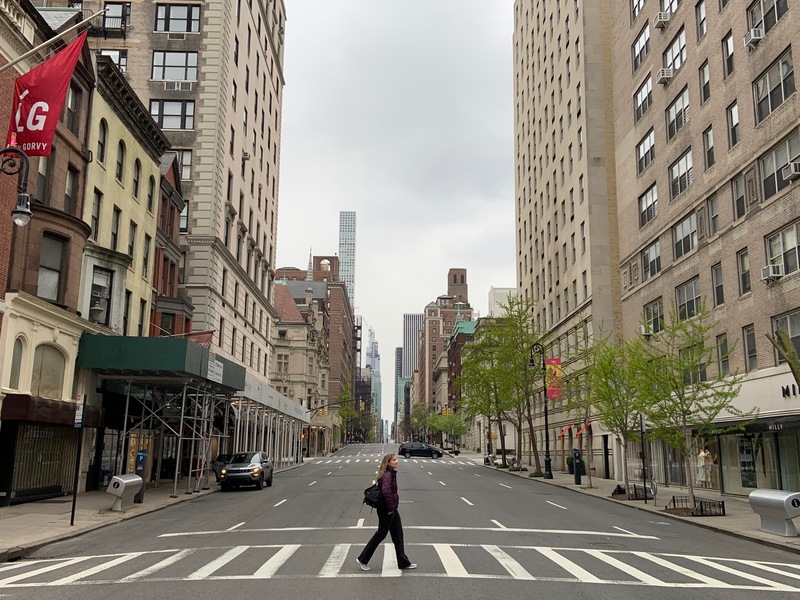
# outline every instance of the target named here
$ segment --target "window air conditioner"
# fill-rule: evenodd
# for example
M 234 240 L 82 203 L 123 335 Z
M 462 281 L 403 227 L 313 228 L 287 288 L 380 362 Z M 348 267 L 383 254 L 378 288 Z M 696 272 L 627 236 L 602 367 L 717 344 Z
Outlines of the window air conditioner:
M 663 68 L 658 70 L 656 80 L 657 78 L 657 83 L 664 85 L 668 84 L 674 76 L 674 69 L 670 67 L 668 68 Z
M 662 29 L 666 27 L 669 23 L 671 18 L 671 12 L 667 11 L 665 12 L 658 12 L 655 17 L 653 22 L 653 26 L 657 29 Z
M 781 174 L 784 180 L 792 181 L 795 180 L 800 179 L 800 162 L 790 162 L 782 168 Z
M 782 264 L 771 264 L 766 266 L 762 267 L 761 272 L 761 280 L 767 282 L 771 282 L 783 277 L 784 273 Z
M 751 49 L 755 48 L 758 44 L 764 37 L 764 28 L 751 28 L 744 37 L 744 46 Z
M 643 324 L 638 326 L 638 330 L 639 334 L 647 338 L 648 338 L 652 336 L 652 332 L 648 326 Z

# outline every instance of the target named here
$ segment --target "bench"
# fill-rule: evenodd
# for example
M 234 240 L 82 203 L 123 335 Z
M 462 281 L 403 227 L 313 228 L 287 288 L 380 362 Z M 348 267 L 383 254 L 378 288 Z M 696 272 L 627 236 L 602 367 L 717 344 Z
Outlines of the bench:
M 798 532 L 792 519 L 800 516 L 800 493 L 769 489 L 756 489 L 749 494 L 749 503 L 754 512 L 760 516 L 761 522 L 761 531 L 787 537 L 798 537 Z

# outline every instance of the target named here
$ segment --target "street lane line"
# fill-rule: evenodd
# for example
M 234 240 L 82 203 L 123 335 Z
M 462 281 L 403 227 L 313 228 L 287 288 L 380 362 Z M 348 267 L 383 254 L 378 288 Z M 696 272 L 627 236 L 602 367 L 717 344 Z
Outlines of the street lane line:
M 650 585 L 663 587 L 664 586 L 671 587 L 672 583 L 667 583 L 649 574 L 623 562 L 618 559 L 608 555 L 602 551 L 594 549 L 581 550 L 584 553 L 594 557 L 599 560 L 633 577 L 642 582 Z
M 567 508 L 551 501 L 546 501 L 547 503 L 557 507 L 564 510 L 567 510 Z
M 508 529 L 498 521 L 496 520 L 491 520 L 491 522 L 495 524 L 498 527 L 502 529 Z
M 432 473 L 430 471 L 426 472 L 430 475 L 432 475 Z
M 329 472 L 325 475 L 328 476 L 332 474 L 332 472 Z
M 142 556 L 145 552 L 135 552 L 120 556 L 115 559 L 105 562 L 85 570 L 49 583 L 47 584 L 53 586 L 64 585 L 72 583 L 121 564 L 135 558 Z
M 309 487 L 312 486 L 318 482 L 315 480 L 308 484 Z
M 64 567 L 72 565 L 86 560 L 91 557 L 79 557 L 60 562 L 53 563 L 35 570 L 19 574 L 9 577 L 0 580 L 0 586 L 2 586 L 18 581 L 32 577 Z
M 512 487 L 502 483 L 499 483 L 499 485 L 505 487 L 509 489 L 513 489 Z
M 638 551 L 634 551 L 633 554 L 675 572 L 687 577 L 704 583 L 711 586 L 725 588 L 731 586 L 721 581 L 704 575 L 655 555 L 646 552 Z
M 268 560 L 253 574 L 253 578 L 271 578 L 277 571 L 300 547 L 300 545 L 287 545 L 282 548 L 272 557 Z
M 535 580 L 536 578 L 529 573 L 524 567 L 504 551 L 495 545 L 483 545 L 482 547 L 494 558 L 499 562 L 514 579 L 523 580 Z
M 446 484 L 440 480 L 439 482 L 442 486 L 446 486 Z
M 478 477 L 481 477 L 481 475 L 476 473 L 474 475 Z
M 194 553 L 196 549 L 184 549 L 169 557 L 143 570 L 134 573 L 125 577 L 119 581 L 123 583 L 136 580 L 153 574 L 173 564 Z
M 246 546 L 236 546 L 221 555 L 194 572 L 187 576 L 186 580 L 200 580 L 208 577 L 246 551 L 250 547 Z
M 338 576 L 341 569 L 347 557 L 351 544 L 339 544 L 334 547 L 332 551 L 318 575 L 319 577 L 326 578 L 334 577 Z
M 384 549 L 383 561 L 381 571 L 381 577 L 398 577 L 402 575 L 401 571 L 398 567 L 395 554 L 394 553 L 394 548 L 388 544 L 381 544 Z
M 284 503 L 287 502 L 287 499 L 284 499 L 273 505 L 273 507 L 275 507 L 279 506 Z
M 237 529 L 246 523 L 247 522 L 242 522 L 229 528 L 225 531 L 233 531 Z
M 548 548 L 536 547 L 535 550 L 559 566 L 575 578 L 584 583 L 600 583 L 604 581 L 579 566 L 572 561 L 559 554 L 552 549 Z
M 466 504 L 470 506 L 474 506 L 475 505 L 466 499 L 467 498 L 462 497 L 461 498 Z
M 613 526 L 613 528 L 623 532 L 632 535 L 636 535 L 631 532 L 631 531 L 621 528 L 617 526 Z
M 442 544 L 432 544 L 437 553 L 448 576 L 451 577 L 467 577 L 469 574 L 450 545 Z

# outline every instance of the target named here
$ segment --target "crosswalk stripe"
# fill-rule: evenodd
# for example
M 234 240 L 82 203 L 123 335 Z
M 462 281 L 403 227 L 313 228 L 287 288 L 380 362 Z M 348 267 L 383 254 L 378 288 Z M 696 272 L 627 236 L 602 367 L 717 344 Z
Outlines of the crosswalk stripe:
M 194 553 L 196 549 L 184 549 L 145 569 L 136 572 L 121 579 L 120 582 L 128 582 L 143 578 L 153 574 L 169 566 L 178 562 L 184 558 Z
M 662 586 L 669 585 L 655 577 L 621 561 L 613 557 L 602 551 L 594 549 L 588 549 L 583 551 L 584 553 L 594 557 L 622 571 L 647 584 L 655 586 Z
M 346 559 L 351 546 L 351 544 L 337 544 L 334 548 L 319 573 L 319 577 L 325 578 L 336 577 L 339 573 Z
M 0 586 L 19 581 L 65 567 L 87 560 L 90 557 L 79 557 L 53 563 L 32 571 L 22 573 L 9 577 L 0 580 Z
M 118 565 L 138 557 L 144 554 L 144 552 L 136 552 L 120 556 L 112 560 L 108 561 L 66 577 L 54 581 L 49 584 L 55 586 L 68 584 L 101 572 Z
M 483 547 L 491 556 L 497 560 L 514 579 L 521 580 L 535 580 L 536 578 L 529 573 L 522 565 L 505 552 L 495 545 L 483 545 Z
M 763 584 L 771 588 L 786 591 L 791 591 L 796 589 L 781 583 L 776 582 L 751 574 L 744 574 L 739 570 L 715 562 L 698 556 L 687 556 L 686 558 L 694 562 L 697 562 L 729 574 L 744 578 L 750 581 Z
M 249 548 L 246 546 L 238 546 L 232 548 L 214 560 L 208 563 L 188 576 L 187 579 L 192 580 L 203 579 L 212 575 L 218 570 L 226 565 Z
M 384 554 L 381 572 L 381 577 L 398 577 L 402 574 L 397 564 L 396 558 L 393 553 L 393 546 L 389 546 L 388 544 L 383 544 Z
M 634 551 L 633 554 L 682 575 L 702 582 L 715 587 L 729 587 L 728 584 L 721 581 L 701 574 L 667 560 L 659 556 L 654 555 L 647 552 Z
M 743 560 L 741 561 L 737 561 L 759 569 L 764 570 L 771 573 L 780 575 L 789 578 L 796 579 L 800 579 L 800 574 L 786 571 L 776 568 L 769 564 L 762 564 L 755 561 Z M 785 566 L 791 566 L 789 565 L 782 565 Z
M 445 569 L 448 576 L 453 577 L 467 577 L 469 574 L 464 567 L 460 560 L 451 546 L 446 544 L 433 544 L 433 547 L 437 553 Z
M 254 573 L 253 578 L 271 578 L 283 564 L 296 552 L 300 545 L 287 545 L 282 548 L 272 557 L 268 560 Z
M 551 548 L 535 547 L 535 550 L 564 569 L 569 574 L 580 581 L 586 583 L 601 583 L 603 580 L 590 573 L 570 560 L 569 560 Z

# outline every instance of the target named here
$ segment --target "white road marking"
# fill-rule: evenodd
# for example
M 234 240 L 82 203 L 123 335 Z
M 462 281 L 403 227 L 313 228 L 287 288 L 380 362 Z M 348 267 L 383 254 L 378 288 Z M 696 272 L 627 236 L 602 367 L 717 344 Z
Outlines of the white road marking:
M 430 475 L 432 475 L 432 473 L 430 471 L 426 472 Z
M 384 550 L 384 554 L 381 572 L 381 577 L 398 577 L 402 575 L 401 571 L 398 567 L 394 550 L 393 545 L 386 544 L 382 544 Z
M 48 584 L 53 586 L 69 584 L 85 578 L 138 557 L 146 553 L 144 552 L 136 552 L 123 555 L 90 568 L 57 580 Z
M 476 477 L 480 477 L 482 476 L 476 473 L 474 474 Z
M 512 487 L 502 483 L 499 483 L 499 485 L 505 487 L 509 489 L 513 489 Z
M 671 586 L 671 584 L 666 583 L 641 570 L 626 564 L 620 560 L 610 555 L 599 550 L 588 549 L 583 552 L 600 560 L 632 576 L 642 582 L 650 585 L 663 587 L 664 586 Z
M 559 554 L 554 549 L 548 548 L 536 548 L 536 550 L 544 556 L 564 569 L 569 574 L 585 583 L 599 583 L 603 581 L 587 571 L 570 560 Z
M 230 562 L 248 549 L 248 546 L 237 546 L 230 549 L 226 552 L 194 572 L 187 576 L 187 580 L 198 580 L 207 578 Z
M 318 482 L 315 480 L 308 484 L 309 487 L 312 486 Z
M 358 528 L 360 528 L 364 526 L 365 519 L 363 518 L 359 518 L 356 526 Z
M 550 501 L 546 501 L 547 503 L 564 510 L 567 510 L 567 508 L 556 503 Z
M 693 561 L 697 562 L 721 571 L 725 573 L 736 575 L 744 578 L 750 581 L 759 583 L 767 586 L 773 589 L 778 589 L 784 591 L 790 591 L 795 589 L 789 586 L 750 574 L 743 575 L 740 570 L 726 566 L 699 556 L 686 557 Z
M 337 577 L 347 557 L 351 544 L 337 544 L 334 548 L 319 573 L 319 577 L 326 578 Z
M 81 557 L 52 563 L 38 569 L 2 579 L 0 579 L 0 586 L 2 586 L 31 577 L 32 577 L 78 563 L 86 560 L 90 557 Z
M 284 503 L 287 502 L 287 499 L 284 499 L 273 505 L 273 507 L 275 507 L 279 506 Z
M 358 458 L 354 461 L 357 463 L 359 463 L 361 459 L 359 458 Z
M 536 578 L 532 575 L 514 559 L 496 545 L 483 545 L 483 548 L 499 562 L 514 579 L 523 580 L 535 580 Z
M 624 529 L 617 526 L 613 526 L 613 528 L 628 534 L 634 535 L 631 531 L 627 530 Z
M 646 552 L 634 551 L 633 554 L 687 577 L 700 581 L 708 585 L 716 587 L 729 587 L 729 585 L 719 580 L 698 573 L 680 565 L 671 562 L 661 557 Z
M 442 486 L 446 486 L 446 484 L 440 480 L 439 482 Z
M 196 549 L 184 549 L 169 557 L 164 559 L 145 569 L 136 572 L 121 579 L 120 582 L 127 582 L 136 580 L 153 574 L 173 564 L 194 553 Z
M 296 552 L 300 545 L 287 545 L 282 548 L 272 557 L 268 560 L 253 574 L 253 578 L 271 578 L 284 563 Z
M 747 560 L 741 560 L 737 562 L 739 562 L 750 565 L 750 566 L 764 570 L 771 573 L 778 574 L 785 577 L 796 579 L 800 579 L 800 574 L 789 572 L 779 569 L 774 568 L 768 564 L 762 564 L 755 561 Z M 786 564 L 781 566 L 787 566 Z
M 455 577 L 465 577 L 469 575 L 453 549 L 450 545 L 442 544 L 433 544 L 433 547 L 436 551 L 448 576 Z
M 242 522 L 227 529 L 226 531 L 233 531 L 237 529 L 246 523 L 247 522 Z
M 325 475 L 328 476 L 332 474 L 332 472 L 329 472 Z
M 498 521 L 496 520 L 491 520 L 491 522 L 501 529 L 508 529 Z
M 467 498 L 462 497 L 461 498 L 466 504 L 470 506 L 474 506 L 475 505 L 466 499 Z

